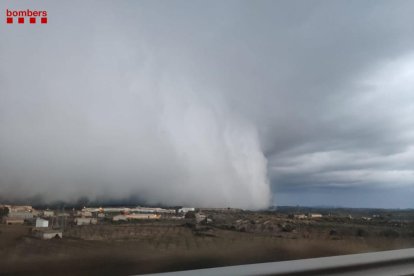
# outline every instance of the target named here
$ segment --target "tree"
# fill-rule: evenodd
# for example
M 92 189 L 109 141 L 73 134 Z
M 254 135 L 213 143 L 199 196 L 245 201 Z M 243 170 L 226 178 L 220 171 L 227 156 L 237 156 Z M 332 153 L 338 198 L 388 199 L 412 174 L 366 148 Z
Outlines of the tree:
M 2 218 L 8 215 L 9 213 L 9 209 L 6 207 L 0 207 L 0 218 Z
M 195 219 L 196 218 L 195 213 L 194 211 L 190 211 L 186 213 L 185 216 L 186 219 Z

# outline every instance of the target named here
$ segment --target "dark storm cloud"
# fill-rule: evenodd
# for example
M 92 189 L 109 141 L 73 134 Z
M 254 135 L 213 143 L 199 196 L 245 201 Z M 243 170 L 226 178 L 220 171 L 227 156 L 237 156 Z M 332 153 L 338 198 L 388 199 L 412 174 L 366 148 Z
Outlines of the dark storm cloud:
M 414 4 L 408 1 L 239 1 L 211 2 L 161 1 L 84 3 L 80 1 L 58 5 L 52 2 L 38 3 L 29 7 L 23 2 L 4 2 L 1 9 L 44 8 L 49 11 L 49 24 L 45 26 L 0 26 L 0 97 L 0 183 L 3 196 L 20 197 L 41 194 L 50 199 L 74 198 L 81 196 L 122 198 L 136 193 L 151 202 L 260 208 L 269 205 L 272 190 L 277 192 L 276 203 L 285 192 L 342 189 L 386 189 L 392 187 L 403 189 L 414 186 L 414 136 L 414 93 L 414 36 L 413 21 Z

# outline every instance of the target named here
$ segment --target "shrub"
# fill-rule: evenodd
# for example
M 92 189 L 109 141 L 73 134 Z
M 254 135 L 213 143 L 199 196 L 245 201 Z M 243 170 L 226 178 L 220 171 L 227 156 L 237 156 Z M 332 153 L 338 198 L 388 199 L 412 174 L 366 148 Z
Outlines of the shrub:
M 359 237 L 364 237 L 368 236 L 368 232 L 365 230 L 361 228 L 358 228 L 356 232 L 356 235 Z
M 195 219 L 195 212 L 194 211 L 190 211 L 186 213 L 185 216 L 186 219 Z
M 336 229 L 332 229 L 329 231 L 329 235 L 331 236 L 335 236 L 339 234 L 338 233 Z
M 388 229 L 383 231 L 382 230 L 381 234 L 386 237 L 389 238 L 398 238 L 400 236 L 399 232 L 398 232 L 395 230 L 391 229 Z

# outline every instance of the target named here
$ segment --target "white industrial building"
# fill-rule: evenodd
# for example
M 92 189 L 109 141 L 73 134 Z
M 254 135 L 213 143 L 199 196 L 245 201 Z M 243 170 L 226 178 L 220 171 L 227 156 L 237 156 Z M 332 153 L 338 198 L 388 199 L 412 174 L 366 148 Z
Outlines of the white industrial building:
M 195 211 L 195 208 L 191 207 L 183 207 L 179 209 L 178 212 L 179 213 L 186 213 L 190 211 Z
M 37 218 L 35 223 L 35 227 L 38 228 L 47 228 L 49 225 L 49 221 L 41 218 Z
M 147 219 L 160 219 L 161 217 L 161 215 L 157 214 L 130 214 L 126 215 L 117 215 L 112 218 L 113 221 L 121 221 Z
M 309 213 L 308 216 L 308 218 L 322 218 L 322 214 L 316 213 Z
M 159 213 L 170 214 L 174 214 L 175 212 L 175 210 L 173 209 L 167 209 L 161 208 L 155 207 L 157 208 L 145 207 L 135 207 L 137 208 L 132 208 L 127 211 L 131 212 L 146 213 Z

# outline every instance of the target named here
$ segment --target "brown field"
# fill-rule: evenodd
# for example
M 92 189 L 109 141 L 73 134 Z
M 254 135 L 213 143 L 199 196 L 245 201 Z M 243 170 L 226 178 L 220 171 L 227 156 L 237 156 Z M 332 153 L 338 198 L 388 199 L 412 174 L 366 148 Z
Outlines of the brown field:
M 86 226 L 73 226 L 65 230 L 63 239 L 39 240 L 29 236 L 30 227 L 21 225 L 0 225 L 0 275 L 123 275 L 241 264 L 326 256 L 402 248 L 414 246 L 414 239 L 411 226 L 394 230 L 385 225 L 363 225 L 325 221 L 294 221 L 269 215 L 236 217 L 228 216 L 220 220 L 220 215 L 213 216 L 216 222 L 210 225 L 197 225 L 180 221 L 143 222 L 132 224 L 105 224 Z

